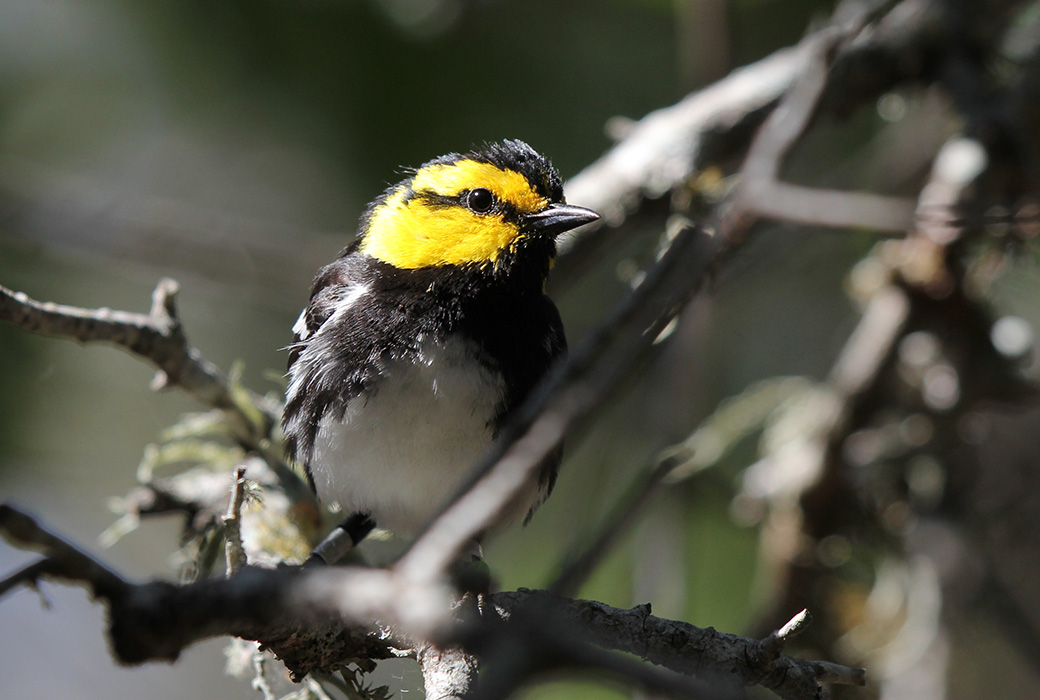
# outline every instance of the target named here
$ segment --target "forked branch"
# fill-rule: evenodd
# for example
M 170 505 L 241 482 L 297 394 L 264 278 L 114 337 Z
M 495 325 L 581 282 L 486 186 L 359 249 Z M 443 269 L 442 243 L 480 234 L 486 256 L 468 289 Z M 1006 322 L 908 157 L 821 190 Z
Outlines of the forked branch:
M 0 286 L 0 321 L 10 322 L 30 332 L 63 337 L 85 343 L 108 343 L 124 349 L 156 367 L 158 371 L 151 386 L 157 390 L 175 386 L 182 389 L 205 405 L 221 409 L 232 417 L 237 437 L 248 446 L 253 447 L 276 421 L 277 410 L 263 398 L 242 390 L 243 396 L 238 396 L 220 369 L 202 357 L 198 350 L 190 345 L 178 316 L 176 307 L 177 281 L 168 278 L 161 279 L 153 293 L 151 309 L 147 314 L 101 308 L 91 309 L 37 301 L 25 294 Z
M 22 575 L 18 583 L 33 583 L 43 577 L 87 586 L 109 609 L 111 647 L 123 664 L 175 659 L 184 648 L 205 638 L 229 634 L 280 646 L 292 637 L 323 639 L 326 644 L 297 647 L 298 657 L 286 661 L 298 674 L 329 669 L 349 658 L 387 658 L 397 647 L 427 648 L 399 618 L 401 599 L 421 605 L 432 593 L 420 582 L 403 580 L 392 571 L 350 568 L 243 568 L 234 577 L 181 585 L 159 582 L 132 583 L 10 505 L 0 505 L 0 532 L 14 545 L 42 550 L 44 560 Z M 542 653 L 540 669 L 606 665 L 605 657 L 582 650 L 586 644 L 636 655 L 678 674 L 698 676 L 710 685 L 690 685 L 665 675 L 646 673 L 617 660 L 612 671 L 648 687 L 668 690 L 717 688 L 719 697 L 730 684 L 759 684 L 790 700 L 826 697 L 818 683 L 864 684 L 864 670 L 795 659 L 782 654 L 777 639 L 785 640 L 794 635 L 783 631 L 762 641 L 651 616 L 649 604 L 626 610 L 595 602 L 567 599 L 546 592 L 523 590 L 491 594 L 482 614 L 474 606 L 438 609 L 441 624 L 435 634 L 438 649 L 458 647 L 486 653 L 490 643 L 516 650 L 526 645 L 530 651 L 557 649 L 550 664 Z M 428 651 L 432 665 L 442 656 L 457 673 L 446 681 L 450 687 L 461 675 L 473 676 L 464 653 Z M 726 685 L 714 685 L 722 677 L 729 679 Z M 541 635 L 533 645 L 531 634 Z

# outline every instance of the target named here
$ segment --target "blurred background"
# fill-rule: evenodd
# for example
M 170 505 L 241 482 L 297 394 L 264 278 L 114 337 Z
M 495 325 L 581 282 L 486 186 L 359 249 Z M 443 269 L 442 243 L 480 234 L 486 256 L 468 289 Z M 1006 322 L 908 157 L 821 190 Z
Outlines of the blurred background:
M 164 276 L 180 281 L 179 307 L 190 341 L 224 370 L 240 360 L 245 383 L 258 392 L 279 392 L 291 326 L 305 301 L 312 273 L 349 242 L 362 208 L 406 167 L 489 139 L 522 138 L 552 158 L 566 179 L 610 147 L 605 128 L 616 117 L 637 118 L 799 38 L 833 9 L 823 0 L 296 0 L 0 0 L 0 283 L 44 301 L 146 312 L 154 284 Z M 724 400 L 769 377 L 825 378 L 859 314 L 845 287 L 849 272 L 878 239 L 867 233 L 816 232 L 774 227 L 760 231 L 598 419 L 571 443 L 557 492 L 526 529 L 515 528 L 488 545 L 486 557 L 502 588 L 543 586 L 565 550 L 581 539 L 657 451 L 684 438 Z M 97 553 L 97 537 L 114 519 L 108 500 L 131 489 L 143 450 L 166 427 L 197 406 L 177 392 L 151 393 L 149 368 L 115 350 L 38 337 L 0 324 L 0 493 Z M 675 483 L 655 498 L 640 522 L 580 594 L 622 607 L 650 600 L 656 614 L 739 634 L 760 625 L 765 606 L 759 519 L 731 504 L 741 470 L 756 458 L 753 441 L 746 441 L 708 478 Z M 247 682 L 224 675 L 224 639 L 193 647 L 177 664 L 115 669 L 104 645 L 103 612 L 80 590 L 48 585 L 40 595 L 23 589 L 0 600 L 0 696 L 26 698 L 258 698 Z M 663 216 L 632 221 L 591 273 L 556 290 L 570 337 L 575 342 L 622 293 L 657 245 Z M 891 182 L 883 167 L 846 170 L 866 140 L 892 122 L 942 111 L 928 95 L 903 95 L 854 116 L 810 140 L 799 172 L 864 187 Z M 101 555 L 130 577 L 171 576 L 179 523 L 155 519 Z M 949 697 L 975 697 L 983 679 L 999 668 L 1000 697 L 1021 697 L 1038 679 L 1024 662 L 1000 645 L 958 655 L 963 681 Z M 989 292 L 999 315 L 1015 315 L 1027 332 L 1040 322 L 1040 285 L 1034 261 L 1005 270 Z M 525 697 L 620 697 L 626 694 L 599 685 L 545 680 Z M 850 609 L 863 606 L 879 577 L 863 562 L 844 591 Z M 383 669 L 381 678 L 406 698 L 417 695 L 415 670 L 403 663 Z M 834 567 L 856 566 L 855 541 L 841 540 L 831 560 Z M 0 576 L 32 558 L 0 544 Z M 845 663 L 870 663 L 872 647 L 849 643 Z M 949 119 L 922 140 L 940 139 L 953 128 Z

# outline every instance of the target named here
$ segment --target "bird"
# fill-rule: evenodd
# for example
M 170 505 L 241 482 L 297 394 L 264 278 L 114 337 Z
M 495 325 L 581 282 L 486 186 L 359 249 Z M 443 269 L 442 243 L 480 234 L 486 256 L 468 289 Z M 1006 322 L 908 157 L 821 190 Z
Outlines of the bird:
M 560 313 L 545 291 L 559 235 L 600 218 L 592 209 L 566 204 L 561 176 L 549 160 L 521 140 L 503 140 L 429 160 L 371 202 L 361 216 L 356 238 L 332 262 L 317 270 L 308 303 L 293 326 L 282 424 L 287 454 L 304 467 L 311 488 L 323 502 L 337 504 L 346 517 L 340 526 L 354 546 L 376 526 L 412 538 L 462 485 L 470 470 L 553 363 L 566 354 L 567 343 Z M 538 483 L 520 498 L 511 519 L 528 518 L 553 489 L 561 463 L 558 451 L 542 465 Z M 324 560 L 340 556 L 340 550 L 320 556 Z

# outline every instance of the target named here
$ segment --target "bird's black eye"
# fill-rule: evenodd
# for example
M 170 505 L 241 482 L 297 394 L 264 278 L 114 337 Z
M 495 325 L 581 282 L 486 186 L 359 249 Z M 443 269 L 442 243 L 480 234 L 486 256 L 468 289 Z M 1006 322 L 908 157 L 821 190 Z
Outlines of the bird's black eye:
M 487 188 L 475 188 L 467 193 L 464 200 L 467 207 L 472 211 L 476 213 L 486 213 L 491 210 L 495 203 L 494 196 Z

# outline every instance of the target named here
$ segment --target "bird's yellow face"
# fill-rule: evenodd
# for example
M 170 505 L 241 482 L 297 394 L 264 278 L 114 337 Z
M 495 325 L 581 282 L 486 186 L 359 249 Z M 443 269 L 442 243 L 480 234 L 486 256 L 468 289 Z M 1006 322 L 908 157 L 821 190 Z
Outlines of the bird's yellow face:
M 363 222 L 358 250 L 399 269 L 414 269 L 447 266 L 497 268 L 505 258 L 523 248 L 526 239 L 537 239 L 549 244 L 536 247 L 548 263 L 555 249 L 551 241 L 560 233 L 599 217 L 592 211 L 564 204 L 561 180 L 550 162 L 520 141 L 506 141 L 464 156 L 454 154 L 432 161 L 419 168 L 412 178 L 396 185 L 371 207 Z
M 420 169 L 412 180 L 401 184 L 386 200 L 372 211 L 359 251 L 399 268 L 410 269 L 445 265 L 492 264 L 524 236 L 520 224 L 521 216 L 544 210 L 550 203 L 547 198 L 537 193 L 524 175 L 488 163 L 465 159 L 454 163 L 428 165 Z

